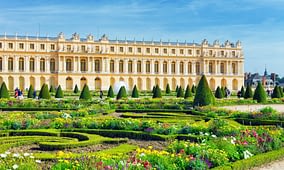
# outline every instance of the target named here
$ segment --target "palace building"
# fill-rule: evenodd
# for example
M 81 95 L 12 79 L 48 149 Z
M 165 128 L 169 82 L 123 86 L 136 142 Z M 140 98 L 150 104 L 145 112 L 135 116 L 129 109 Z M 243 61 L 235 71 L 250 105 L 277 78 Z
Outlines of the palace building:
M 206 39 L 199 43 L 149 41 L 109 40 L 107 36 L 103 35 L 100 39 L 95 39 L 91 34 L 84 38 L 80 38 L 79 34 L 74 33 L 70 39 L 66 38 L 62 32 L 56 37 L 22 36 L 14 35 L 16 36 L 4 35 L 0 36 L 0 83 L 5 82 L 9 90 L 14 90 L 15 88 L 26 89 L 32 84 L 38 91 L 44 83 L 55 86 L 61 85 L 62 89 L 67 90 L 72 90 L 77 84 L 80 89 L 84 84 L 88 84 L 90 90 L 106 90 L 117 82 L 122 81 L 126 83 L 130 90 L 136 84 L 139 90 L 151 90 L 153 86 L 157 84 L 164 90 L 168 83 L 173 90 L 178 85 L 185 87 L 188 85 L 197 85 L 201 75 L 205 74 L 211 89 L 215 90 L 217 86 L 225 86 L 229 89 L 234 90 L 239 90 L 243 84 L 244 80 L 244 58 L 240 41 L 231 44 L 228 40 L 224 44 L 220 44 L 217 40 L 210 45 Z

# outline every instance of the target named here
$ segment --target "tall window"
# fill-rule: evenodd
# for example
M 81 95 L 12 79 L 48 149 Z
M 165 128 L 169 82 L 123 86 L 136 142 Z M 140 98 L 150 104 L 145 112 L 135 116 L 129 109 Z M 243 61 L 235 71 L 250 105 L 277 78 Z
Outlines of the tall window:
M 225 65 L 226 64 L 222 63 L 220 65 L 220 73 L 223 74 L 225 73 Z
M 40 60 L 40 71 L 43 72 L 45 71 L 45 60 L 46 59 L 42 58 Z
M 55 72 L 55 59 L 53 57 L 50 61 L 50 72 Z
M 66 62 L 66 71 L 72 71 L 72 64 L 71 59 L 67 59 Z
M 87 71 L 86 59 L 81 59 L 80 61 L 81 67 L 81 71 L 83 71 L 83 72 Z
M 176 70 L 175 66 L 175 62 L 172 62 L 171 65 L 171 73 L 175 74 L 175 70 Z
M 163 73 L 166 74 L 167 74 L 168 70 L 167 68 L 168 66 L 166 61 L 164 61 L 163 64 Z
M 13 71 L 13 58 L 10 57 L 8 60 L 8 69 L 9 71 Z
M 210 61 L 209 66 L 209 73 L 212 74 L 213 72 L 213 65 Z
M 19 71 L 24 71 L 24 58 L 21 57 L 19 60 Z
M 100 72 L 100 60 L 95 60 L 95 72 Z
M 128 63 L 128 72 L 131 73 L 133 72 L 133 67 L 132 69 L 133 64 L 132 60 L 129 60 Z
M 140 73 L 142 72 L 142 62 L 139 60 L 137 63 L 137 72 Z
M 124 69 L 123 67 L 124 63 L 123 60 L 120 60 L 119 63 L 119 72 L 122 73 Z
M 113 73 L 114 71 L 114 60 L 111 60 L 110 63 L 110 72 Z
M 0 71 L 2 71 L 2 58 L 0 56 Z
M 196 74 L 198 74 L 199 76 L 200 72 L 200 63 L 198 61 L 196 64 Z
M 181 74 L 184 74 L 184 63 L 182 62 L 180 62 L 180 70 L 179 70 Z
M 146 73 L 150 73 L 150 61 L 147 61 L 146 64 Z
M 188 64 L 188 73 L 191 74 L 192 72 L 192 63 L 190 61 Z
M 236 64 L 234 63 L 232 63 L 232 73 L 235 74 L 237 73 Z
M 30 71 L 30 72 L 34 72 L 35 68 L 35 62 L 34 58 L 30 58 L 30 69 L 29 67 Z
M 157 73 L 159 72 L 159 65 L 158 61 L 155 61 L 154 66 L 154 72 Z

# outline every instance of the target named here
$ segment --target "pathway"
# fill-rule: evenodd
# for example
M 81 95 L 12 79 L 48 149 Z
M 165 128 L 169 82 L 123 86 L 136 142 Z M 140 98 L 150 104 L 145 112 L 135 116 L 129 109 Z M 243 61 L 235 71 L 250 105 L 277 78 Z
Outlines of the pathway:
M 284 112 L 284 104 L 270 104 L 266 105 L 242 105 L 226 106 L 221 107 L 224 108 L 231 110 L 246 111 L 254 111 L 262 109 L 262 108 L 270 106 L 271 107 L 276 110 L 280 112 Z

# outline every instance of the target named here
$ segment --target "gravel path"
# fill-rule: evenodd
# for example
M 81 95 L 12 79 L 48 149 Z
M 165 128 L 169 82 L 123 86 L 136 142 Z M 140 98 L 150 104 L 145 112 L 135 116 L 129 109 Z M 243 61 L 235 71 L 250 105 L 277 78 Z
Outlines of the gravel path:
M 252 170 L 280 170 L 284 169 L 284 159 L 280 160 L 278 160 L 274 162 L 270 163 L 260 167 L 253 168 Z
M 270 106 L 271 107 L 276 110 L 280 112 L 284 112 L 284 104 L 272 104 L 268 105 L 242 105 L 226 106 L 221 107 L 224 108 L 231 110 L 246 111 L 254 111 L 262 109 L 262 108 Z

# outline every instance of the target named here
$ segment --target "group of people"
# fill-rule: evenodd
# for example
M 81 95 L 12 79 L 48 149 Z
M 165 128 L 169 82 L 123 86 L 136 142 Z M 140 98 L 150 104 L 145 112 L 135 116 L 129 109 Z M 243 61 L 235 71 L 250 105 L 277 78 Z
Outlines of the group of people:
M 15 90 L 14 97 L 18 99 L 23 99 L 24 98 L 23 93 L 23 91 L 17 88 Z

